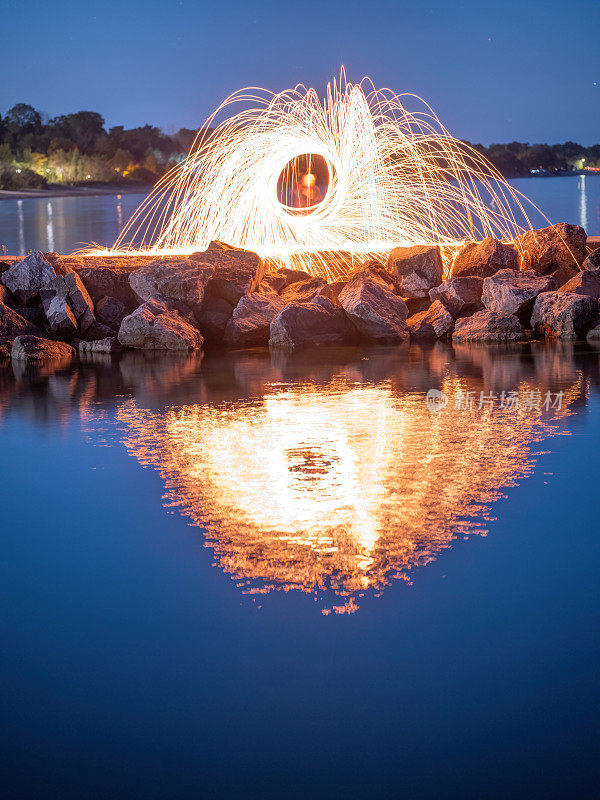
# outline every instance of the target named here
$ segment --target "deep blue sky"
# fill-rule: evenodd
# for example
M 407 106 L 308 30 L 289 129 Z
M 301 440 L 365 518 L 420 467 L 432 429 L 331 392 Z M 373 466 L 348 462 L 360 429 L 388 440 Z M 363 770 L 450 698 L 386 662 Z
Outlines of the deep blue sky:
M 379 0 L 249 2 L 245 0 L 215 3 L 155 0 L 129 0 L 82 3 L 78 0 L 35 1 L 2 0 L 2 77 L 0 81 L 0 114 L 17 102 L 28 102 L 52 116 L 82 109 L 101 111 L 109 125 L 133 126 L 149 122 L 170 130 L 183 126 L 198 127 L 214 107 L 232 91 L 252 84 L 278 90 L 300 82 L 320 88 L 345 65 L 351 80 L 369 74 L 378 86 L 416 93 L 427 99 L 453 134 L 485 144 L 495 141 L 561 142 L 570 139 L 586 144 L 600 142 L 600 1 L 525 0 L 513 3 L 440 0 L 428 3 Z

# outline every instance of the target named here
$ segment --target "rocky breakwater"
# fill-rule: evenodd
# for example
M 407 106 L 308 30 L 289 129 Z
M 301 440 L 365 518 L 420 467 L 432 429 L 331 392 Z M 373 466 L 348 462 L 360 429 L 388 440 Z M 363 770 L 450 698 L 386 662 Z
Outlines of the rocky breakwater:
M 331 283 L 302 271 L 283 269 L 267 272 L 259 255 L 215 242 L 205 250 L 185 257 L 121 259 L 62 257 L 54 253 L 33 252 L 20 261 L 0 262 L 0 356 L 24 360 L 75 357 L 88 352 L 113 353 L 123 349 L 193 351 L 212 346 L 235 348 L 267 346 L 286 349 L 357 342 L 406 343 L 410 341 L 513 341 L 531 338 L 600 340 L 600 252 L 587 248 L 585 231 L 577 226 L 563 224 L 526 233 L 511 244 L 491 239 L 463 244 L 445 268 L 439 246 L 397 247 L 383 261 L 366 261 L 345 281 Z

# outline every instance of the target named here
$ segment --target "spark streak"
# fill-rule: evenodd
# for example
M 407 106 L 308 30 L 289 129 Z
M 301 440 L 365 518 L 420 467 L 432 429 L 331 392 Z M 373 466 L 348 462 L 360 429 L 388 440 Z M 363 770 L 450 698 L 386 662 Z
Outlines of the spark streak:
M 428 105 L 417 96 L 376 89 L 368 78 L 351 84 L 342 69 L 340 80 L 329 83 L 323 100 L 314 89 L 300 85 L 277 94 L 260 89 L 245 89 L 231 95 L 207 120 L 186 159 L 169 172 L 135 213 L 110 253 L 146 252 L 157 256 L 189 253 L 205 249 L 214 238 L 237 247 L 253 250 L 279 266 L 298 268 L 333 279 L 345 276 L 357 259 L 380 258 L 396 246 L 422 244 L 456 245 L 489 236 L 509 241 L 531 225 L 525 209 L 526 201 L 475 148 L 452 137 Z M 318 202 L 295 208 L 281 201 L 281 178 L 294 172 L 289 166 L 308 156 L 325 164 L 328 177 Z M 234 106 L 241 109 L 216 125 L 216 120 Z M 304 175 L 303 186 L 313 186 L 315 177 Z

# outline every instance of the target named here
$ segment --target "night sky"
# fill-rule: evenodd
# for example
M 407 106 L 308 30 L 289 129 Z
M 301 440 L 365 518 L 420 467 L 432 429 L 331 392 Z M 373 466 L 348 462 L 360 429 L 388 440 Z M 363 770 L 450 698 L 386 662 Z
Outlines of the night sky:
M 246 0 L 213 3 L 155 0 L 129 0 L 82 3 L 78 0 L 35 1 L 0 0 L 3 35 L 0 87 L 0 114 L 17 102 L 27 102 L 51 116 L 81 110 L 100 111 L 109 125 L 157 124 L 169 132 L 182 126 L 197 128 L 216 105 L 237 88 L 254 85 L 276 90 L 303 83 L 321 90 L 343 63 L 351 80 L 370 75 L 378 86 L 387 86 L 398 92 L 414 92 L 428 101 L 454 135 L 485 144 L 508 141 L 561 142 L 569 139 L 588 145 L 600 141 L 600 4 L 599 0 L 498 2 L 387 2 L 383 0 L 257 3 Z

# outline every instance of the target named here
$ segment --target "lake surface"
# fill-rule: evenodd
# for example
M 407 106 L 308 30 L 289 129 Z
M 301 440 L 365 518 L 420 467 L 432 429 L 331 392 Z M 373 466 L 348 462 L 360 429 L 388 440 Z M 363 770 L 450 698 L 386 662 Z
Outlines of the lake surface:
M 554 346 L 327 349 L 289 356 L 265 351 L 178 357 L 126 353 L 119 359 L 98 356 L 78 365 L 0 366 L 0 429 L 2 526 L 1 595 L 2 797 L 15 798 L 478 798 L 596 798 L 600 776 L 598 721 L 599 540 L 597 483 L 600 466 L 600 351 L 570 344 Z
M 65 254 L 70 253 L 86 244 L 97 243 L 105 247 L 112 246 L 125 225 L 145 196 L 138 194 L 23 199 L 17 200 L 0 198 L 0 248 L 5 247 L 8 254 L 23 255 L 33 249 L 49 250 Z M 600 174 L 584 176 L 516 179 L 510 182 L 528 198 L 554 223 L 567 222 L 582 225 L 590 235 L 600 235 Z M 533 209 L 530 216 L 533 227 L 544 227 L 548 222 Z

